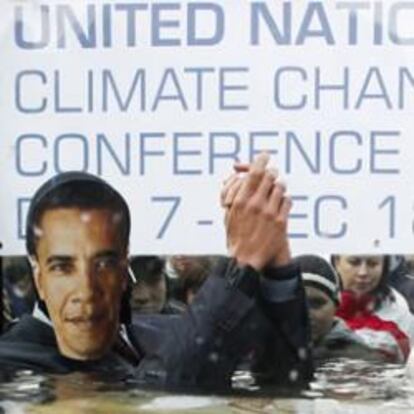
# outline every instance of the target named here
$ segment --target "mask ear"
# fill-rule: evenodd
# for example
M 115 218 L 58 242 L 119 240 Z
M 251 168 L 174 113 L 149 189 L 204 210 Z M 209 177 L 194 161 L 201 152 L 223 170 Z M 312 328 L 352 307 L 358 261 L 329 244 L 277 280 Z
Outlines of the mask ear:
M 40 269 L 39 264 L 37 260 L 34 256 L 29 256 L 29 258 L 28 258 L 32 271 L 35 286 L 37 291 L 40 298 L 40 299 L 44 300 L 44 296 L 43 291 L 41 284 L 41 280 Z
M 126 289 L 127 291 L 128 281 L 128 272 L 123 272 L 121 276 L 122 279 L 121 288 L 122 293 L 125 293 Z
M 120 320 L 119 318 L 121 324 L 131 324 L 131 310 L 130 303 L 131 287 L 132 283 L 130 282 L 131 274 L 132 270 L 129 265 L 129 260 L 127 260 L 126 265 L 126 270 L 122 276 L 122 294 L 121 301 L 120 316 Z

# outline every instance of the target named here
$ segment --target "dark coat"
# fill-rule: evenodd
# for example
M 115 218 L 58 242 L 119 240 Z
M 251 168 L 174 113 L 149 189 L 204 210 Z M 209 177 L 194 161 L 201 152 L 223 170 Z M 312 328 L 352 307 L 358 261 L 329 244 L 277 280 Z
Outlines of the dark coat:
M 66 358 L 59 353 L 53 328 L 45 323 L 31 316 L 25 316 L 9 331 L 0 338 L 0 363 L 1 367 L 23 368 L 52 373 L 69 373 L 75 371 L 112 371 L 123 372 L 139 384 L 159 387 L 192 386 L 207 388 L 226 387 L 230 385 L 232 374 L 243 356 L 266 341 L 266 353 L 269 357 L 266 372 L 279 383 L 288 380 L 292 368 L 299 374 L 293 381 L 308 381 L 312 374 L 312 365 L 309 354 L 304 355 L 309 349 L 309 329 L 303 289 L 300 283 L 294 296 L 283 302 L 270 304 L 261 298 L 258 286 L 259 275 L 251 268 L 240 269 L 225 262 L 225 270 L 216 271 L 224 278 L 211 274 L 188 309 L 183 315 L 160 315 L 144 316 L 127 327 L 128 336 L 139 357 L 135 362 L 113 350 L 99 360 L 89 361 L 79 361 Z M 290 276 L 299 279 L 296 269 Z
M 390 285 L 402 294 L 406 299 L 410 309 L 410 312 L 414 314 L 414 275 L 410 274 L 409 268 L 404 258 L 400 258 L 400 260 L 397 265 L 394 269 L 390 271 L 388 280 Z

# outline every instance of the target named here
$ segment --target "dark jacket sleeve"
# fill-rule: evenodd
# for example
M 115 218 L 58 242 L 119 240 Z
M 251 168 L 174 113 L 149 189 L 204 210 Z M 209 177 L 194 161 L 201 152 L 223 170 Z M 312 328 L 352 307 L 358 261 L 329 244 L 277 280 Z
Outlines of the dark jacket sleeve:
M 279 383 L 289 381 L 288 374 L 297 370 L 299 375 L 289 374 L 296 384 L 308 377 L 311 369 L 308 358 L 302 358 L 308 349 L 307 319 L 302 286 L 298 274 L 291 275 L 297 283 L 292 292 L 279 303 L 262 294 L 264 277 L 250 267 L 238 267 L 233 260 L 223 260 L 213 273 L 209 276 L 193 302 L 184 314 L 154 318 L 149 335 L 140 335 L 140 341 L 145 357 L 137 369 L 137 378 L 142 384 L 159 387 L 202 387 L 204 391 L 208 389 L 227 389 L 231 384 L 232 374 L 239 365 L 243 358 L 256 351 L 255 367 L 260 371 L 259 379 L 265 378 Z M 270 362 L 272 369 L 268 369 Z
M 260 294 L 257 300 L 258 305 L 270 323 L 265 338 L 258 346 L 257 355 L 254 367 L 257 380 L 262 383 L 271 383 L 289 387 L 296 386 L 301 387 L 312 379 L 313 373 L 313 364 L 311 352 L 310 329 L 307 305 L 304 289 L 299 269 L 294 265 L 289 265 L 282 268 L 266 269 L 263 273 L 260 286 Z
M 152 319 L 156 326 L 152 325 L 152 339 L 143 344 L 145 337 L 140 339 L 141 346 L 144 350 L 145 357 L 138 368 L 137 376 L 142 383 L 148 385 L 173 387 L 178 386 L 211 388 L 226 387 L 230 385 L 231 375 L 242 355 L 246 353 L 252 337 L 249 332 L 254 331 L 255 326 L 249 324 L 249 318 L 255 307 L 255 298 L 246 294 L 238 287 L 239 281 L 247 281 L 247 286 L 259 280 L 259 274 L 249 267 L 238 268 L 232 260 L 224 260 L 207 279 L 186 312 L 180 315 L 164 316 Z

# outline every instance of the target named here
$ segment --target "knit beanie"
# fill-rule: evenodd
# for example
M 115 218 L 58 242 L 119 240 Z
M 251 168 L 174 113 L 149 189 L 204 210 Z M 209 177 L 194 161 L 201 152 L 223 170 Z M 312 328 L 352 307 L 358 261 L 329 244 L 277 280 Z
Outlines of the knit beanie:
M 339 303 L 339 287 L 340 287 L 338 274 L 330 263 L 320 256 L 314 255 L 302 255 L 293 259 L 293 262 L 297 264 L 301 271 L 303 281 L 306 286 L 311 286 L 322 291 L 331 298 L 331 299 L 337 306 Z

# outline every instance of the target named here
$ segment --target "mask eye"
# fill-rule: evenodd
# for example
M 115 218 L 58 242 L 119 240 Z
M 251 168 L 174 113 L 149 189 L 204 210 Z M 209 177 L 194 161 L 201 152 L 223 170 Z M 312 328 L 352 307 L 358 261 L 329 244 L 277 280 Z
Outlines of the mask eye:
M 68 275 L 72 273 L 74 269 L 73 263 L 68 261 L 58 261 L 51 263 L 48 267 L 48 269 L 51 273 L 63 275 Z
M 119 261 L 116 257 L 110 256 L 106 256 L 102 257 L 99 257 L 95 262 L 95 268 L 98 272 L 102 272 L 110 270 L 116 269 L 120 266 Z

